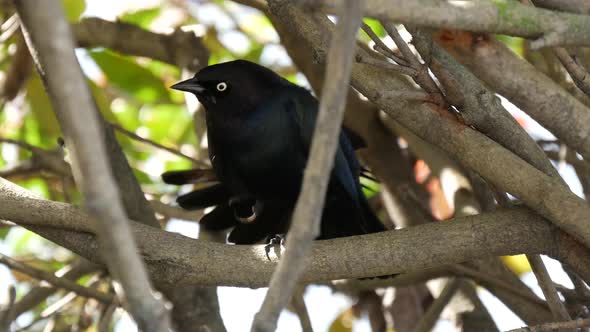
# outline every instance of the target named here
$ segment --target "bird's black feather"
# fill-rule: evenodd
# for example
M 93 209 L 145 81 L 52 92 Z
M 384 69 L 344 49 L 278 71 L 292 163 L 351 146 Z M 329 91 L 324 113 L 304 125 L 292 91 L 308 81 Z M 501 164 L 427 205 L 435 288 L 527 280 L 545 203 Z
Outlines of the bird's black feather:
M 270 70 L 248 61 L 238 60 L 204 68 L 191 79 L 175 84 L 173 88 L 194 93 L 206 109 L 206 117 L 210 158 L 216 175 L 230 200 L 246 198 L 261 202 L 262 210 L 252 223 L 220 222 L 220 224 L 235 226 L 228 240 L 235 243 L 252 243 L 287 231 L 290 217 L 300 190 L 318 110 L 318 102 L 307 90 L 289 82 Z M 370 209 L 359 181 L 362 169 L 354 153 L 354 148 L 363 146 L 362 140 L 356 139 L 353 147 L 346 130 L 342 130 L 331 174 L 322 218 L 320 239 L 348 236 L 383 231 L 383 226 Z M 205 225 L 213 225 L 215 219 L 229 217 L 232 207 L 226 203 L 221 204 L 205 218 Z M 210 202 L 199 194 L 182 198 L 184 206 L 202 206 L 206 203 L 188 203 L 189 199 L 201 199 Z
M 218 183 L 180 196 L 176 199 L 179 206 L 188 210 L 196 210 L 218 205 L 228 202 L 231 196 L 227 189 L 222 184 Z

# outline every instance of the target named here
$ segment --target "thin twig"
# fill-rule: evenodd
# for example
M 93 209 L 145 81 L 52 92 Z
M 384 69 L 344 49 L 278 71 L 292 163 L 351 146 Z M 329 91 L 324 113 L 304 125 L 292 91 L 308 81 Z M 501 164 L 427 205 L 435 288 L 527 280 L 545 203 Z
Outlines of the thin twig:
M 32 152 L 36 152 L 41 149 L 28 143 L 24 141 L 12 139 L 8 138 L 0 137 L 0 143 L 6 143 L 16 145 L 24 149 L 28 150 Z
M 6 304 L 0 311 L 0 330 L 5 331 L 11 331 L 10 327 L 12 322 L 16 319 L 15 310 L 14 306 L 16 298 L 16 291 L 15 287 L 11 285 L 8 289 L 8 300 Z
M 15 304 L 15 314 L 17 317 L 21 314 L 33 308 L 43 301 L 48 297 L 56 292 L 58 288 L 38 286 L 32 289 Z M 99 267 L 83 259 L 77 261 L 60 269 L 54 273 L 56 277 L 69 280 L 75 280 L 84 275 L 95 271 L 99 269 Z
M 393 40 L 396 45 L 403 55 L 405 60 L 409 63 L 409 66 L 415 70 L 415 74 L 411 76 L 415 82 L 426 91 L 430 93 L 437 93 L 440 97 L 439 105 L 444 108 L 448 107 L 444 101 L 443 95 L 439 88 L 430 74 L 427 65 L 421 63 L 417 55 L 411 50 L 409 46 L 401 36 L 393 23 L 381 21 L 381 24 Z
M 165 216 L 169 218 L 175 218 L 183 220 L 192 221 L 199 221 L 203 215 L 203 211 L 194 211 L 184 210 L 184 209 L 166 204 L 156 199 L 149 201 L 150 205 L 156 212 Z
M 312 242 L 319 233 L 319 225 L 330 173 L 338 145 L 338 136 L 342 122 L 349 82 L 352 69 L 354 49 L 356 44 L 356 36 L 362 21 L 363 0 L 349 0 L 341 2 L 339 19 L 333 35 L 328 53 L 326 76 L 332 78 L 325 81 L 309 157 L 305 171 L 302 188 L 292 218 L 292 222 L 287 239 L 288 248 L 280 261 L 271 279 L 268 292 L 260 311 L 256 314 L 252 328 L 253 331 L 274 331 L 279 314 L 288 302 L 299 279 L 304 271 L 306 259 L 310 252 Z
M 438 320 L 443 310 L 453 297 L 458 289 L 460 284 L 460 280 L 455 278 L 449 280 L 442 291 L 436 299 L 428 308 L 414 329 L 414 332 L 426 332 L 431 331 L 434 326 Z
M 13 100 L 19 93 L 22 89 L 31 73 L 32 63 L 30 55 L 24 40 L 19 34 L 16 44 L 16 50 L 12 58 L 13 60 L 5 72 L 5 78 L 0 90 L 0 97 L 5 101 Z M 1 36 L 0 37 L 0 43 L 4 43 Z M 14 26 L 18 29 L 19 23 Z
M 64 159 L 63 151 L 60 147 L 54 150 L 46 150 L 35 146 L 23 141 L 0 137 L 0 143 L 4 143 L 13 144 L 32 152 L 32 157 L 11 168 L 5 169 L 1 171 L 2 176 L 4 177 L 20 175 L 33 174 L 39 171 L 44 170 L 52 173 L 58 176 L 68 179 L 72 179 L 72 172 L 70 166 Z
M 542 324 L 534 326 L 525 327 L 511 330 L 506 332 L 547 332 L 565 328 L 569 329 L 573 329 L 590 326 L 590 318 L 585 318 L 587 319 L 572 320 L 560 322 L 555 322 Z
M 70 292 L 63 297 L 59 300 L 51 305 L 41 312 L 39 316 L 28 324 L 19 328 L 16 332 L 30 331 L 30 328 L 39 322 L 49 318 L 56 314 L 60 310 L 64 308 L 69 304 L 75 299 L 77 298 L 77 294 L 73 292 Z
M 420 61 L 416 55 L 412 51 L 409 46 L 401 36 L 399 32 L 393 23 L 385 21 L 379 21 L 383 27 L 387 32 L 403 55 L 405 60 L 414 68 L 418 68 L 422 65 Z
M 590 303 L 590 296 L 582 294 L 583 293 L 578 292 L 574 289 L 571 289 L 560 284 L 556 283 L 554 283 L 554 285 L 557 291 L 562 294 L 564 298 L 565 298 L 567 303 L 571 303 L 588 304 Z
M 0 29 L 2 32 L 0 35 L 0 43 L 4 43 L 18 30 L 20 23 L 18 19 L 18 15 L 17 14 L 13 14 L 5 21 L 4 21 L 0 27 Z
M 557 47 L 552 50 L 556 56 L 570 75 L 573 81 L 579 89 L 583 91 L 586 95 L 590 96 L 590 75 L 587 70 L 572 57 L 565 48 Z
M 116 303 L 111 303 L 102 314 L 97 325 L 97 331 L 100 332 L 108 332 L 110 331 L 110 327 L 113 316 L 114 313 L 117 308 L 117 307 Z
M 355 58 L 356 62 L 374 66 L 383 68 L 383 69 L 395 71 L 409 76 L 414 76 L 418 73 L 415 69 L 401 65 L 396 64 L 381 60 L 376 59 L 372 57 L 363 55 L 358 53 Z
M 561 47 L 555 47 L 552 51 L 570 75 L 573 81 L 578 88 L 587 95 L 590 96 L 590 76 L 587 70 L 573 58 L 565 48 Z M 542 36 L 531 43 L 531 48 L 535 49 L 542 45 L 550 35 Z M 535 4 L 530 0 L 526 0 L 522 2 L 529 6 L 535 7 Z
M 155 296 L 143 263 L 138 254 L 138 250 L 121 202 L 121 198 L 108 163 L 109 158 L 105 144 L 98 111 L 75 55 L 72 34 L 59 1 L 51 0 L 40 2 L 32 0 L 15 1 L 24 36 L 35 64 L 45 84 L 65 137 L 66 144 L 72 152 L 72 166 L 75 179 L 81 190 L 85 199 L 85 207 L 95 222 L 102 253 L 111 274 L 121 285 L 122 293 L 131 313 L 142 330 L 149 331 L 167 331 L 171 329 L 169 310 L 162 299 Z
M 299 319 L 301 326 L 303 332 L 313 332 L 313 330 L 309 314 L 305 303 L 304 298 L 305 287 L 302 287 L 296 291 L 295 291 L 291 299 L 291 304 L 293 308 Z
M 586 298 L 590 298 L 590 290 L 586 284 L 581 277 L 578 276 L 577 273 L 567 266 L 568 265 L 563 264 L 562 266 L 564 270 L 572 282 L 574 286 L 574 290 L 581 296 Z
M 578 169 L 586 173 L 586 174 L 590 174 L 590 164 L 587 160 L 578 159 L 575 152 L 569 149 L 568 150 L 565 156 L 565 162 L 569 163 L 573 167 Z M 543 150 L 547 157 L 553 160 L 558 162 L 562 159 L 558 151 L 553 151 Z
M 113 128 L 123 134 L 137 141 L 142 142 L 155 147 L 166 151 L 177 156 L 179 156 L 199 165 L 208 166 L 205 162 L 198 160 L 185 154 L 176 149 L 170 148 L 148 139 L 142 137 L 136 134 L 135 133 L 124 128 L 118 124 L 114 123 L 109 123 Z
M 450 270 L 454 272 L 459 276 L 467 277 L 473 280 L 478 283 L 485 283 L 489 286 L 501 288 L 508 291 L 533 303 L 543 305 L 547 305 L 547 303 L 541 299 L 535 296 L 534 293 L 528 293 L 521 290 L 510 285 L 509 283 L 497 278 L 481 272 L 475 269 L 460 264 L 456 264 L 449 267 Z
M 559 296 L 556 289 L 540 256 L 538 255 L 532 255 L 528 254 L 526 256 L 537 279 L 539 285 L 546 299 L 554 318 L 562 320 L 571 320 L 571 318 Z
M 71 291 L 81 296 L 93 298 L 104 303 L 112 303 L 115 299 L 112 295 L 97 291 L 80 285 L 72 281 L 62 278 L 57 277 L 52 273 L 46 272 L 15 260 L 0 253 L 0 263 L 10 268 L 40 280 L 47 282 L 55 287 Z
M 408 62 L 404 59 L 400 57 L 391 50 L 376 34 L 371 28 L 370 26 L 365 23 L 363 23 L 361 27 L 364 32 L 374 41 L 375 45 L 375 49 L 379 51 L 385 56 L 391 59 L 398 64 L 404 66 L 408 66 Z

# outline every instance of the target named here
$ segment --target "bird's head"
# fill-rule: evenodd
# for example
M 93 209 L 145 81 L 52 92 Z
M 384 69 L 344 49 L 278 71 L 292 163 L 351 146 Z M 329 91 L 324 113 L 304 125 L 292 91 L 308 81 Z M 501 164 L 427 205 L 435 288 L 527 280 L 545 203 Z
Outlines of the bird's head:
M 288 82 L 274 72 L 264 67 L 245 60 L 238 60 L 209 66 L 199 71 L 194 77 L 174 84 L 171 88 L 192 93 L 198 98 L 208 112 L 223 112 L 238 113 L 250 110 L 255 108 L 281 86 Z

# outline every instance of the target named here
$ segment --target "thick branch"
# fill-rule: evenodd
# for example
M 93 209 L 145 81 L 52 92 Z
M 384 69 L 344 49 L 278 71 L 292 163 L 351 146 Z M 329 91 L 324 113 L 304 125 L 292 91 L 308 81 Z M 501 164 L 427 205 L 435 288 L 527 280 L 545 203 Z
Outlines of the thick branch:
M 467 124 L 474 127 L 503 146 L 548 175 L 559 179 L 559 175 L 539 146 L 535 142 L 501 104 L 499 98 L 490 90 L 473 74 L 449 55 L 442 47 L 433 43 L 431 38 L 423 31 L 417 30 L 413 32 L 414 44 L 441 82 L 445 88 L 446 96 L 461 112 L 461 116 Z
M 492 256 L 525 253 L 544 253 L 565 262 L 584 278 L 590 278 L 590 260 L 584 249 L 570 237 L 557 230 L 541 217 L 526 209 L 517 208 L 437 223 L 433 223 L 400 230 L 362 236 L 315 242 L 307 261 L 309 265 L 303 275 L 303 282 L 316 282 L 336 279 L 369 277 L 430 268 Z M 249 246 L 235 246 L 196 240 L 132 222 L 133 231 L 154 282 L 160 285 L 184 285 L 188 284 L 236 286 L 241 287 L 266 287 L 278 259 L 271 255 L 272 261 L 267 260 L 263 245 Z M 97 251 L 97 244 L 93 234 L 66 230 L 72 228 L 63 225 L 77 224 L 78 229 L 92 230 L 90 219 L 79 209 L 67 204 L 40 199 L 33 194 L 4 180 L 0 193 L 0 217 L 22 225 L 47 238 L 95 262 L 103 262 Z M 7 186 L 13 186 L 12 193 L 20 195 L 18 200 L 7 194 Z M 12 213 L 8 219 L 7 212 Z
M 541 46 L 569 45 L 586 46 L 590 45 L 590 17 L 584 15 L 556 12 L 538 8 L 534 8 L 521 4 L 517 1 L 493 1 L 459 2 L 431 0 L 416 1 L 406 0 L 368 0 L 365 13 L 378 19 L 389 20 L 414 26 L 418 26 L 464 30 L 476 32 L 486 32 L 539 39 Z M 323 6 L 328 11 L 333 11 L 337 0 L 307 0 L 310 6 Z
M 547 129 L 562 141 L 582 155 L 586 159 L 590 160 L 590 110 L 583 104 L 551 79 L 539 71 L 535 67 L 519 57 L 491 36 L 479 36 L 463 33 L 446 33 L 439 40 L 442 46 L 446 47 L 452 55 L 466 66 L 479 78 L 487 84 L 494 90 L 508 99 Z
M 148 31 L 134 25 L 121 22 L 112 22 L 97 18 L 85 18 L 72 26 L 72 30 L 79 46 L 88 48 L 95 47 L 105 47 L 126 54 L 147 57 L 194 71 L 206 65 L 209 53 L 193 32 L 176 31 L 170 35 L 160 34 Z
M 75 56 L 71 33 L 60 4 L 56 1 L 45 1 L 41 2 L 25 0 L 16 2 L 17 8 L 23 26 L 23 32 L 35 63 L 45 83 L 64 134 L 67 145 L 72 151 L 74 177 L 84 195 L 86 208 L 96 222 L 103 255 L 109 257 L 108 264 L 109 271 L 121 284 L 131 312 L 140 326 L 147 331 L 164 331 L 169 329 L 170 324 L 168 311 L 160 299 L 155 298 L 142 263 L 136 252 L 136 247 L 125 214 L 116 185 L 112 178 L 97 109 Z

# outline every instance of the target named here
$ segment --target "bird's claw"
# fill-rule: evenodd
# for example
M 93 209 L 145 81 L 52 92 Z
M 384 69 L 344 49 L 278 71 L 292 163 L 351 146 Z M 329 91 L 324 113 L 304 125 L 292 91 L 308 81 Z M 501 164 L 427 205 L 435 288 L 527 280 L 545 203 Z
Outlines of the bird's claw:
M 275 234 L 274 236 L 270 238 L 268 242 L 265 246 L 265 250 L 266 256 L 269 261 L 271 260 L 269 254 L 272 247 L 277 247 L 275 246 L 279 245 L 279 249 L 285 246 L 285 242 L 286 238 L 284 234 Z

